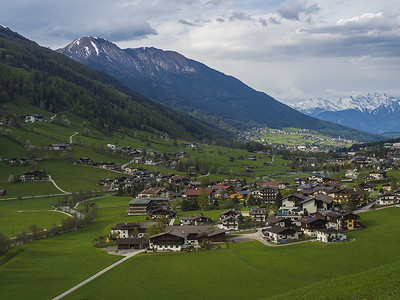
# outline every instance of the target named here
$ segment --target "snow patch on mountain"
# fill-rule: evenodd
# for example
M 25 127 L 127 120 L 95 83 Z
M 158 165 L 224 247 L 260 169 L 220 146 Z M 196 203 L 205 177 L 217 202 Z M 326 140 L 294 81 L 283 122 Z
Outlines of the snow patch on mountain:
M 391 97 L 384 93 L 376 93 L 370 93 L 366 95 L 356 95 L 348 97 L 336 99 L 330 98 L 313 97 L 303 102 L 298 103 L 290 106 L 293 108 L 303 113 L 314 116 L 322 112 L 327 111 L 338 112 L 336 111 L 355 110 L 362 112 L 372 112 L 379 108 L 384 108 L 393 110 L 393 105 L 400 103 L 400 97 Z
M 91 42 L 90 40 L 91 44 L 95 50 L 97 55 L 99 55 L 99 50 L 96 44 L 92 41 Z

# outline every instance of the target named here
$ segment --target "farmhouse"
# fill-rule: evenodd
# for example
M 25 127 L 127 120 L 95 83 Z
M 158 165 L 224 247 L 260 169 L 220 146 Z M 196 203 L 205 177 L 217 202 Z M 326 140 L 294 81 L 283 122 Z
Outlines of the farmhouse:
M 267 219 L 267 225 L 272 227 L 276 226 L 283 227 L 290 227 L 292 224 L 292 220 L 279 216 L 274 216 Z
M 387 193 L 379 197 L 378 202 L 379 205 L 389 205 L 398 203 L 400 199 L 400 195 L 393 193 Z
M 326 224 L 327 222 L 325 220 L 314 217 L 305 217 L 300 220 L 300 227 L 302 232 L 306 235 L 314 237 L 316 236 L 316 231 L 317 229 L 326 228 Z
M 270 240 L 276 243 L 284 243 L 286 240 L 291 239 L 296 239 L 298 238 L 298 234 L 296 230 L 285 227 L 277 226 L 272 226 L 274 227 L 267 228 L 262 230 L 264 237 L 265 235 L 265 239 Z
M 143 237 L 146 233 L 148 228 L 156 224 L 156 222 L 139 222 L 135 223 L 119 223 L 111 227 L 111 234 L 116 235 L 120 238 L 125 238 L 136 237 L 134 233 L 136 230 L 137 236 L 138 237 Z
M 35 170 L 33 171 L 29 171 L 24 173 L 19 177 L 21 181 L 26 182 L 26 181 L 30 181 L 41 180 L 43 177 L 43 171 L 39 170 Z
M 266 208 L 250 208 L 249 211 L 249 216 L 256 222 L 261 223 L 266 221 L 266 217 L 267 213 Z
M 155 209 L 150 212 L 152 218 L 175 218 L 177 213 L 171 210 L 166 208 L 161 207 Z
M 346 241 L 347 240 L 347 236 L 346 235 L 341 233 L 337 230 L 332 228 L 322 228 L 316 230 L 316 234 L 317 240 L 323 242 L 327 243 L 334 242 Z
M 219 221 L 218 226 L 220 229 L 231 230 L 238 230 L 238 228 L 239 222 L 237 217 L 231 216 L 227 216 Z
M 52 151 L 61 151 L 66 150 L 67 146 L 67 144 L 50 144 L 48 147 L 49 150 Z
M 166 226 L 166 232 L 175 232 L 185 234 L 187 234 L 187 246 L 196 245 L 200 245 L 203 240 L 207 240 L 211 242 L 225 242 L 225 230 L 220 230 L 212 231 L 212 227 L 210 225 L 196 226 L 186 225 L 181 226 Z
M 325 210 L 327 211 L 322 211 L 315 213 L 315 217 L 322 219 L 327 221 L 326 227 L 338 230 L 352 230 L 357 228 L 361 228 L 361 225 L 359 221 L 360 217 L 352 212 L 351 210 Z
M 193 216 L 183 216 L 179 217 L 181 226 L 186 225 L 190 225 L 199 226 L 213 223 L 213 219 L 202 215 L 197 215 Z
M 386 171 L 381 171 L 377 170 L 379 171 L 374 171 L 370 172 L 367 178 L 368 179 L 377 180 L 379 180 L 383 179 L 387 177 L 386 175 Z
M 180 251 L 185 248 L 187 247 L 187 238 L 188 234 L 181 233 L 174 231 L 170 231 L 172 232 L 166 232 L 155 235 L 149 237 L 149 248 L 155 251 Z

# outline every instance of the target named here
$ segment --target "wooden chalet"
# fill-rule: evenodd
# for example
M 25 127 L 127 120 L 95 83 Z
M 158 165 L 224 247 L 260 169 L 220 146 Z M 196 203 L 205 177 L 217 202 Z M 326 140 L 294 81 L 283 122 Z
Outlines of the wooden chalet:
M 322 219 L 327 221 L 326 227 L 338 230 L 351 230 L 361 228 L 361 225 L 359 221 L 360 217 L 352 212 L 351 210 L 340 210 L 336 211 L 332 210 L 328 210 L 326 211 L 322 211 L 315 213 L 315 217 Z
M 286 227 L 291 227 L 292 225 L 292 220 L 288 218 L 285 218 L 281 216 L 274 216 L 267 219 L 267 225 L 273 227 L 273 226 Z
M 316 236 L 316 231 L 317 229 L 326 228 L 326 225 L 327 221 L 316 217 L 309 217 L 311 216 L 300 219 L 300 228 L 302 232 L 306 235 L 314 237 Z
M 155 209 L 150 212 L 152 218 L 160 218 L 171 219 L 176 217 L 176 212 L 175 212 L 171 210 L 166 208 L 161 207 Z
M 266 208 L 250 208 L 249 211 L 249 215 L 255 222 L 260 223 L 264 223 L 266 220 L 267 212 Z
M 149 237 L 149 248 L 153 250 L 158 252 L 163 251 L 180 251 L 187 247 L 187 238 L 188 234 L 186 234 L 176 231 L 172 231 L 170 232 L 166 232 L 155 235 Z
M 193 216 L 183 216 L 179 217 L 180 221 L 180 225 L 189 225 L 200 226 L 204 225 L 211 224 L 213 223 L 213 219 L 202 215 L 197 215 Z

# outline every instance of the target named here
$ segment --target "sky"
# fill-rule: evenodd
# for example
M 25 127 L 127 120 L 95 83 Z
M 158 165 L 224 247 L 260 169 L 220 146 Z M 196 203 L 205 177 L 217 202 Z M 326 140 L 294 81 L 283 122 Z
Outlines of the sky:
M 262 91 L 285 103 L 296 103 L 312 97 L 334 98 L 367 93 L 384 92 L 392 96 L 400 96 L 400 2 L 396 0 L 314 0 L 283 0 L 131 0 L 86 0 L 82 1 L 70 0 L 0 0 L 0 23 L 43 46 L 55 49 L 65 46 L 77 38 L 88 35 L 106 38 L 122 48 L 151 47 L 176 51 L 191 59 L 199 61 L 210 67 L 239 79 L 256 90 Z

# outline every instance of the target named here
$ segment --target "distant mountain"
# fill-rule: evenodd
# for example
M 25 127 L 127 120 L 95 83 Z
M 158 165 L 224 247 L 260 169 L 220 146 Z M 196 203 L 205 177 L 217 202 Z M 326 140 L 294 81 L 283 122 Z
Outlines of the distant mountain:
M 74 41 L 64 48 L 56 50 L 84 64 L 112 75 L 134 90 L 146 96 L 219 126 L 228 126 L 238 128 L 249 128 L 255 125 L 265 125 L 273 128 L 288 127 L 304 128 L 322 131 L 326 134 L 365 140 L 375 140 L 376 136 L 315 119 L 300 113 L 266 94 L 254 90 L 237 79 L 210 68 L 203 64 L 187 58 L 178 53 L 154 48 L 121 49 L 116 45 L 102 38 L 88 37 L 83 37 Z
M 373 94 L 350 96 L 352 97 L 334 99 L 312 98 L 306 101 L 291 106 L 303 113 L 320 119 L 355 128 L 365 131 L 378 134 L 400 131 L 400 97 L 391 97 L 384 93 L 373 93 Z
M 226 133 L 214 127 L 168 107 L 160 103 L 145 97 L 130 89 L 113 77 L 83 65 L 61 54 L 41 46 L 0 25 L 0 105 L 20 101 L 25 101 L 52 112 L 70 111 L 87 120 L 95 127 L 105 132 L 111 129 L 118 129 L 128 133 L 134 129 L 145 130 L 152 133 L 162 132 L 167 133 L 172 137 L 191 139 L 204 139 L 211 140 L 224 137 Z

